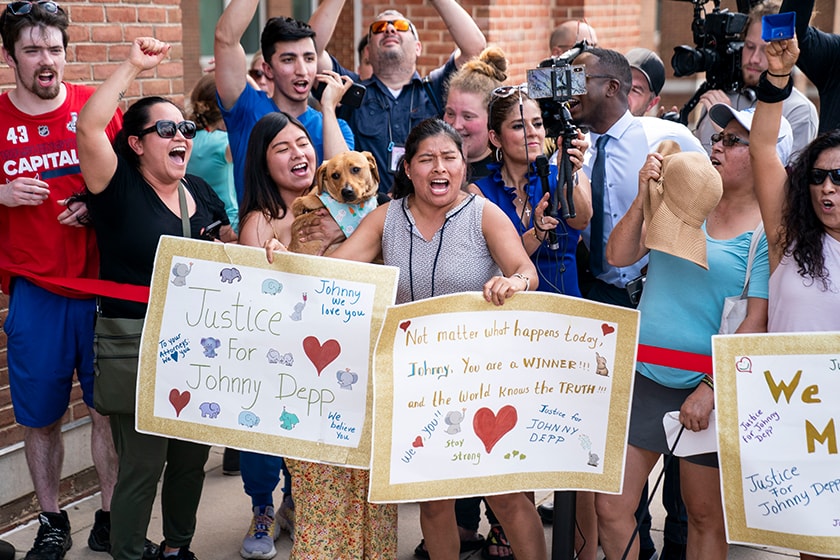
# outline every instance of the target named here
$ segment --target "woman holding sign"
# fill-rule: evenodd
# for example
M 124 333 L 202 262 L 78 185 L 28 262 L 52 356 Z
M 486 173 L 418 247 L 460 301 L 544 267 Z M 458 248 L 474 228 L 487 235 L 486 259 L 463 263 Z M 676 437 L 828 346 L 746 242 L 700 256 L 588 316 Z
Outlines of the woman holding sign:
M 481 291 L 488 302 L 501 305 L 516 293 L 536 288 L 538 282 L 536 271 L 510 221 L 496 206 L 475 195 L 463 191 L 467 165 L 463 154 L 460 135 L 449 125 L 439 119 L 428 119 L 415 127 L 408 136 L 404 158 L 395 180 L 394 200 L 379 207 L 364 218 L 355 232 L 331 256 L 363 262 L 372 262 L 381 252 L 385 264 L 400 267 L 397 304 L 441 295 L 469 291 Z M 519 560 L 544 560 L 547 555 L 542 525 L 533 504 L 524 492 L 486 497 L 508 535 L 515 557 Z M 454 500 L 421 502 L 421 525 L 429 555 L 433 559 L 459 559 L 460 542 L 454 511 Z M 272 251 L 285 249 L 280 242 L 273 240 L 266 245 L 268 260 L 273 261 Z
M 197 125 L 184 119 L 181 110 L 166 98 L 145 97 L 125 111 L 123 127 L 112 146 L 104 131 L 125 92 L 140 72 L 157 67 L 169 52 L 170 45 L 151 38 L 138 38 L 132 43 L 128 57 L 95 92 L 79 114 L 77 129 L 79 161 L 90 196 L 88 202 L 100 252 L 100 277 L 107 280 L 149 286 L 160 235 L 182 235 L 200 238 L 204 227 L 219 221 L 222 240 L 235 241 L 222 202 L 205 181 L 185 174 Z M 169 438 L 140 434 L 135 429 L 134 381 L 137 367 L 136 357 L 146 304 L 104 297 L 99 300 L 95 347 L 97 362 L 96 408 L 110 413 L 110 421 L 120 468 L 112 502 L 111 518 L 110 553 L 117 560 L 136 560 L 144 554 L 144 540 L 162 471 L 163 540 L 160 557 L 194 560 L 190 547 L 194 532 L 209 446 Z M 118 352 L 107 357 L 105 340 L 136 339 L 134 359 Z M 124 385 L 105 395 L 102 380 L 126 372 Z
M 829 131 L 819 136 L 802 151 L 794 162 L 789 175 L 776 154 L 774 138 L 778 135 L 782 111 L 782 101 L 790 94 L 792 86 L 791 72 L 799 54 L 797 39 L 769 42 L 766 49 L 768 65 L 756 89 L 758 101 L 750 137 L 750 152 L 761 214 L 767 233 L 771 276 L 770 281 L 768 332 L 840 331 L 840 300 L 838 296 L 840 272 L 840 141 L 840 130 Z M 801 553 L 802 560 L 815 560 L 817 556 Z

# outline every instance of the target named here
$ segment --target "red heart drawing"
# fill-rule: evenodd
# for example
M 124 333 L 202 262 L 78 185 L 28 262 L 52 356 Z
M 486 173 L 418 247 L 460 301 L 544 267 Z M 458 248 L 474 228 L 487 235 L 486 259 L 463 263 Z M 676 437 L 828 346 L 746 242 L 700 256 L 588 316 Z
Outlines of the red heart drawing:
M 473 421 L 473 428 L 475 433 L 484 444 L 487 453 L 490 453 L 497 442 L 507 433 L 513 429 L 517 422 L 517 411 L 512 405 L 506 405 L 500 409 L 498 415 L 494 414 L 492 410 L 486 407 L 478 410 L 475 415 Z
M 340 345 L 337 340 L 332 339 L 328 340 L 322 345 L 316 336 L 308 336 L 303 341 L 303 348 L 307 356 L 315 367 L 319 376 L 324 368 L 339 356 L 341 349 Z
M 399 326 L 403 331 L 407 331 L 408 327 L 410 326 L 411 322 L 410 320 L 406 320 L 399 324 Z
M 185 391 L 182 393 L 177 389 L 173 388 L 169 394 L 169 400 L 176 412 L 176 417 L 180 417 L 180 412 L 186 407 L 190 400 L 191 396 L 190 391 Z
M 423 447 L 423 442 L 421 437 L 417 436 L 413 442 L 412 445 L 413 448 Z
M 605 323 L 604 322 L 601 326 L 601 328 L 602 332 L 605 336 L 614 332 L 615 328 Z

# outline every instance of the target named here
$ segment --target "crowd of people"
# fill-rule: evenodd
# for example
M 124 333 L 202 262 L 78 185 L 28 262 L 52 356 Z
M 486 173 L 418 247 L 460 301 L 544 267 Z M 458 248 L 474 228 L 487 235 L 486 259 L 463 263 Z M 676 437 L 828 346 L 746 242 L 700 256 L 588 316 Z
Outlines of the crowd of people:
M 292 202 L 312 188 L 319 164 L 349 149 L 370 151 L 380 172 L 380 203 L 330 257 L 399 267 L 396 304 L 473 290 L 498 307 L 520 292 L 538 290 L 640 310 L 639 342 L 708 356 L 726 297 L 739 295 L 749 277 L 746 315 L 737 333 L 840 330 L 836 277 L 840 272 L 840 170 L 840 135 L 835 129 L 836 83 L 823 61 L 840 48 L 837 37 L 808 26 L 814 0 L 762 0 L 750 12 L 741 60 L 744 91 L 706 91 L 691 127 L 658 118 L 666 68 L 654 52 L 637 47 L 626 54 L 597 46 L 597 32 L 584 22 L 566 21 L 551 35 L 550 54 L 556 57 L 583 43 L 573 63 L 584 66 L 587 92 L 568 103 L 575 130 L 547 139 L 546 116 L 526 85 L 510 85 L 505 52 L 488 44 L 477 24 L 456 0 L 430 0 L 456 45 L 446 63 L 423 78 L 416 69 L 422 46 L 415 25 L 396 9 L 378 14 L 358 48 L 360 68 L 350 71 L 326 51 L 345 0 L 322 0 L 308 22 L 272 16 L 262 31 L 259 54 L 249 59 L 240 42 L 260 4 L 259 0 L 230 0 L 216 26 L 213 69 L 193 87 L 188 114 L 165 97 L 144 97 L 121 112 L 121 100 L 139 73 L 159 66 L 172 46 L 149 36 L 132 40 L 127 57 L 97 89 L 64 82 L 69 17 L 55 1 L 12 2 L 0 16 L 4 58 L 14 72 L 15 86 L 0 99 L 9 134 L 0 141 L 7 158 L 25 160 L 56 149 L 78 152 L 78 161 L 47 177 L 4 166 L 0 201 L 2 290 L 11 297 L 6 322 L 9 376 L 15 420 L 24 427 L 25 454 L 40 508 L 38 534 L 26 560 L 61 560 L 71 545 L 69 520 L 58 501 L 63 450 L 61 424 L 75 376 L 92 419 L 91 448 L 102 496 L 87 546 L 119 560 L 190 559 L 209 446 L 136 432 L 133 386 L 146 304 L 113 296 L 91 297 L 53 279 L 94 279 L 148 287 L 160 235 L 207 239 L 206 225 L 219 222 L 215 240 L 265 248 L 268 260 L 292 242 Z M 727 549 L 716 452 L 667 461 L 663 498 L 667 513 L 664 548 L 657 553 L 649 534 L 647 477 L 661 456 L 669 454 L 661 419 L 675 409 L 685 430 L 705 430 L 714 404 L 714 378 L 688 369 L 637 363 L 622 492 L 616 495 L 577 492 L 576 556 L 596 560 L 599 546 L 607 558 L 725 558 Z M 273 559 L 281 528 L 293 538 L 292 558 L 396 558 L 397 506 L 367 502 L 369 471 L 242 451 L 238 468 L 252 509 L 239 554 L 246 559 Z M 452 560 L 465 551 L 481 549 L 484 558 L 545 559 L 542 523 L 554 514 L 550 503 L 535 507 L 532 492 L 420 503 L 421 540 L 415 557 Z M 797 38 L 767 43 L 761 37 L 761 17 L 780 10 L 797 10 Z M 345 240 L 342 230 L 325 210 L 302 234 L 301 242 Z M 791 83 L 796 61 L 819 88 L 823 114 Z M 164 542 L 145 538 L 160 477 Z M 355 81 L 367 89 L 358 109 L 340 102 Z M 564 219 L 549 211 L 550 199 L 566 198 L 576 211 Z M 485 537 L 478 532 L 482 500 L 491 530 Z M 111 375 L 127 382 L 115 390 L 101 380 Z M 544 188 L 538 171 L 543 162 L 548 175 Z M 283 502 L 273 503 L 279 485 Z

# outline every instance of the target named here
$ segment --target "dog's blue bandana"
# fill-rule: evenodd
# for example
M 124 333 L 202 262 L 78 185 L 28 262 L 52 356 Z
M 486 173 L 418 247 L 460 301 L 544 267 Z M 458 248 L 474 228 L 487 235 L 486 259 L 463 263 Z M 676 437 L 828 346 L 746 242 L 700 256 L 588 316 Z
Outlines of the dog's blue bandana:
M 336 200 L 327 193 L 321 193 L 318 196 L 346 236 L 349 237 L 355 230 L 363 217 L 369 213 L 377 207 L 376 195 L 361 203 L 343 203 Z

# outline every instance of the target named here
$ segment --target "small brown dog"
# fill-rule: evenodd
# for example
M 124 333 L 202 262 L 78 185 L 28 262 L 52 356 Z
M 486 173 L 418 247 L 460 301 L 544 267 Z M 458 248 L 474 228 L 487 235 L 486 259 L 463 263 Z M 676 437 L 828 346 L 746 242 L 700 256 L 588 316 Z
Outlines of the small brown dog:
M 288 249 L 292 252 L 317 255 L 331 253 L 339 244 L 334 244 L 324 249 L 320 240 L 300 242 L 301 230 L 318 218 L 313 212 L 325 206 L 347 237 L 354 231 L 362 217 L 377 206 L 376 201 L 380 180 L 374 156 L 369 152 L 348 151 L 339 154 L 324 162 L 317 170 L 315 184 L 309 193 L 296 199 L 292 206 L 292 212 L 295 217 L 292 227 L 292 239 Z

